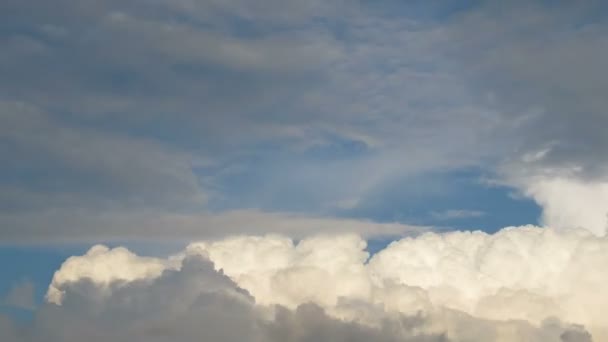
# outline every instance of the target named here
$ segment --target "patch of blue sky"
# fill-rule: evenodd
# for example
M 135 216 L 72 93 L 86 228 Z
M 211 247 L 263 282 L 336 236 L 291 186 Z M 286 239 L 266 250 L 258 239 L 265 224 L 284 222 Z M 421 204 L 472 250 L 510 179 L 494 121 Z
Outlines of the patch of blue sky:
M 402 222 L 412 224 L 427 225 L 447 230 L 480 230 L 488 232 L 494 232 L 504 227 L 537 223 L 541 213 L 540 207 L 532 200 L 515 196 L 512 188 L 485 184 L 482 180 L 485 175 L 478 170 L 469 169 L 452 172 L 425 174 L 384 184 L 370 193 L 360 201 L 357 207 L 343 211 L 339 214 L 349 217 L 370 219 L 382 222 Z
M 343 169 L 344 163 L 368 156 L 372 153 L 367 145 L 361 141 L 335 136 L 327 136 L 318 144 L 314 144 L 302 150 L 295 150 L 291 147 L 269 144 L 264 146 L 258 145 L 254 151 L 220 168 L 204 168 L 196 170 L 201 178 L 211 177 L 210 186 L 213 192 L 221 195 L 212 199 L 209 204 L 211 208 L 216 210 L 242 208 L 255 208 L 276 211 L 292 211 L 314 213 L 325 212 L 328 200 L 340 195 L 331 192 L 341 192 L 343 184 L 338 184 L 343 176 L 337 169 Z
M 382 182 L 364 193 L 352 207 L 344 209 L 327 205 L 349 197 L 349 180 L 344 180 L 349 175 L 338 172 L 333 168 L 339 166 L 341 172 L 348 172 L 348 163 L 374 154 L 363 142 L 334 137 L 328 143 L 316 145 L 297 153 L 288 148 L 272 147 L 260 148 L 245 158 L 222 169 L 200 171 L 213 175 L 212 190 L 219 195 L 209 202 L 210 207 L 215 210 L 254 208 L 270 211 L 284 211 L 364 219 L 382 222 L 398 222 L 434 226 L 446 229 L 477 229 L 492 232 L 504 227 L 537 223 L 541 209 L 531 200 L 513 196 L 513 189 L 486 184 L 482 181 L 486 175 L 481 170 L 473 169 L 442 171 L 415 175 Z
M 12 288 L 20 282 L 25 280 L 30 281 L 34 284 L 34 298 L 36 303 L 40 303 L 43 301 L 47 288 L 50 283 L 54 273 L 66 259 L 71 256 L 84 253 L 88 248 L 83 246 L 0 246 L 0 268 L 3 270 L 0 273 L 0 301 L 2 301 Z M 0 312 L 5 312 L 17 317 L 28 318 L 27 310 L 5 306 L 1 306 Z

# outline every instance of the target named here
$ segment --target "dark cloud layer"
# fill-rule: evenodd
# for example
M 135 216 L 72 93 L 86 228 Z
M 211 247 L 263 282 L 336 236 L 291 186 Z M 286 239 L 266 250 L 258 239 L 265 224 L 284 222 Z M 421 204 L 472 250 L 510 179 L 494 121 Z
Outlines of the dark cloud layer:
M 569 3 L 507 2 L 490 1 L 477 8 L 456 16 L 452 25 L 447 29 L 452 37 L 451 52 L 462 61 L 464 75 L 479 93 L 488 97 L 488 101 L 498 107 L 505 118 L 516 123 L 512 138 L 521 141 L 515 153 L 505 156 L 514 162 L 526 154 L 533 155 L 545 150 L 542 157 L 532 161 L 536 170 L 581 168 L 581 176 L 588 178 L 605 178 L 608 160 L 605 151 L 608 146 L 608 139 L 603 129 L 608 125 L 608 103 L 604 94 L 608 88 L 606 66 L 608 58 L 607 23 L 607 8 L 604 3 L 597 1 Z
M 92 216 L 119 217 L 121 209 L 162 212 L 167 215 L 217 210 L 255 208 L 271 211 L 292 210 L 315 215 L 339 215 L 370 203 L 366 199 L 423 175 L 472 168 L 497 177 L 499 182 L 527 191 L 535 176 L 549 174 L 596 182 L 606 178 L 608 140 L 603 128 L 608 125 L 604 60 L 608 59 L 605 6 L 598 2 L 552 4 L 488 1 L 466 6 L 391 3 L 387 8 L 356 2 L 284 2 L 267 0 L 253 4 L 247 1 L 58 1 L 50 3 L 8 0 L 0 4 L 0 140 L 0 158 L 9 166 L 0 171 L 0 214 L 12 220 L 16 210 L 31 227 L 45 220 L 41 212 L 94 212 Z M 62 224 L 40 227 L 40 232 L 54 230 L 60 234 L 79 229 L 98 239 L 96 221 L 63 230 Z M 408 186 L 399 186 L 407 197 Z

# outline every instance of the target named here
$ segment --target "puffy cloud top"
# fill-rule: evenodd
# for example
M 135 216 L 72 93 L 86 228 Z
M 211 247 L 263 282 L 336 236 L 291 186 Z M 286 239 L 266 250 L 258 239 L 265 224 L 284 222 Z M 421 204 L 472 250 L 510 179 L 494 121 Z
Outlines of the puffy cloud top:
M 123 247 L 119 247 L 111 249 L 103 245 L 94 245 L 84 256 L 75 256 L 68 258 L 54 275 L 46 297 L 49 302 L 57 304 L 61 303 L 64 292 L 63 288 L 71 283 L 75 283 L 84 279 L 91 281 L 102 289 L 106 288 L 111 284 L 121 282 L 127 283 L 138 280 L 156 278 L 166 269 L 171 267 L 172 263 L 168 260 L 138 256 Z
M 109 249 L 96 245 L 84 256 L 70 258 L 57 272 L 49 289 L 48 300 L 61 304 L 61 298 L 54 293 L 68 294 L 79 281 L 86 280 L 109 298 L 122 288 L 145 282 L 157 282 L 165 276 L 163 272 L 199 272 L 195 269 L 184 270 L 183 262 L 200 256 L 212 262 L 215 269 L 229 277 L 235 286 L 248 292 L 258 308 L 279 305 L 293 311 L 308 303 L 313 303 L 335 320 L 377 326 L 386 315 L 422 316 L 429 320 L 423 324 L 425 333 L 444 334 L 448 339 L 463 334 L 459 320 L 480 320 L 501 329 L 517 321 L 539 329 L 560 321 L 583 326 L 598 340 L 608 337 L 608 328 L 603 317 L 603 308 L 608 307 L 608 295 L 602 290 L 608 279 L 603 267 L 608 263 L 608 239 L 580 230 L 563 230 L 526 226 L 506 228 L 494 234 L 475 232 L 430 233 L 394 242 L 369 259 L 365 241 L 356 235 L 318 236 L 296 242 L 277 235 L 236 237 L 223 240 L 192 243 L 182 252 L 167 259 L 139 257 L 124 249 Z M 559 337 L 564 341 L 579 334 L 569 333 Z M 513 341 L 514 335 L 508 338 L 495 341 Z

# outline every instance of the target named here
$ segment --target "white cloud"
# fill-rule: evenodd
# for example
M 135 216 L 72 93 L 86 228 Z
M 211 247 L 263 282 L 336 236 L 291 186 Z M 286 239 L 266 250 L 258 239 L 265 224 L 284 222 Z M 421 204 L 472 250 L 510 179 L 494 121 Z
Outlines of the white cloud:
M 555 316 L 567 321 L 584 324 L 589 328 L 606 333 L 600 312 L 591 308 L 608 305 L 608 297 L 596 294 L 603 285 L 601 266 L 608 258 L 608 241 L 604 238 L 598 238 L 585 231 L 564 231 L 531 227 L 505 228 L 493 235 L 477 232 L 456 232 L 443 235 L 427 234 L 415 239 L 406 239 L 396 242 L 376 255 L 370 262 L 370 268 L 375 278 L 384 283 L 400 284 L 425 289 L 425 296 L 433 305 L 441 305 L 464 311 L 480 317 L 499 320 L 520 319 L 537 323 L 548 317 Z
M 575 178 L 561 177 L 535 177 L 522 186 L 524 192 L 533 199 L 543 208 L 542 221 L 547 225 L 562 229 L 584 227 L 590 230 L 596 235 L 603 236 L 608 233 L 608 182 L 602 181 L 587 181 Z
M 143 264 L 162 265 L 170 271 L 178 260 L 188 260 L 199 255 L 213 262 L 216 270 L 223 272 L 239 287 L 247 291 L 258 305 L 280 305 L 293 310 L 309 302 L 319 306 L 336 320 L 378 326 L 386 315 L 414 316 L 421 313 L 425 319 L 422 331 L 428 334 L 446 333 L 448 338 L 456 339 L 471 331 L 464 331 L 458 320 L 488 322 L 497 336 L 496 341 L 515 341 L 522 328 L 507 328 L 520 323 L 531 329 L 544 329 L 552 319 L 583 326 L 599 341 L 608 337 L 608 330 L 602 310 L 608 305 L 608 297 L 603 289 L 607 280 L 603 267 L 608 261 L 608 240 L 584 230 L 554 229 L 528 226 L 506 228 L 494 234 L 475 232 L 428 233 L 394 242 L 368 260 L 365 241 L 356 235 L 329 235 L 307 238 L 296 243 L 290 239 L 276 235 L 235 237 L 222 240 L 193 243 L 184 251 L 164 261 L 142 259 Z M 112 293 L 132 284 L 156 283 L 159 275 L 134 272 L 127 277 L 122 272 L 131 265 L 114 258 L 85 256 L 79 258 L 86 269 L 63 266 L 56 275 L 69 274 L 71 280 L 60 285 L 68 300 L 80 280 L 87 280 L 96 290 L 89 289 L 81 294 L 93 298 L 95 293 Z M 96 260 L 100 263 L 100 277 L 90 275 L 91 270 L 95 270 Z M 95 247 L 103 256 L 118 253 Z M 111 267 L 111 263 L 118 263 L 125 269 Z
M 187 253 L 200 253 L 208 256 L 214 262 L 217 269 L 221 269 L 241 286 L 251 292 L 258 302 L 264 305 L 279 304 L 292 308 L 310 301 L 326 307 L 334 307 L 340 297 L 355 299 L 367 299 L 371 291 L 364 264 L 369 255 L 364 250 L 366 242 L 356 235 L 345 235 L 336 237 L 320 237 L 304 239 L 296 245 L 289 239 L 277 236 L 257 237 L 243 237 L 208 243 L 195 243 L 188 246 Z
M 125 248 L 120 247 L 112 249 L 102 245 L 93 246 L 84 256 L 75 256 L 68 258 L 54 275 L 46 297 L 47 301 L 57 304 L 62 302 L 64 294 L 63 288 L 83 279 L 87 279 L 99 286 L 101 290 L 106 290 L 112 284 L 123 282 L 127 283 L 139 280 L 153 279 L 161 275 L 164 270 L 175 267 L 170 260 L 165 260 L 154 258 L 137 256 Z
M 524 160 L 506 163 L 502 169 L 502 173 L 506 183 L 518 189 L 520 194 L 533 199 L 542 209 L 541 222 L 545 225 L 560 229 L 582 228 L 590 231 L 599 236 L 605 236 L 608 232 L 608 182 L 606 176 L 586 178 L 584 168 L 576 165 L 568 167 L 540 167 Z

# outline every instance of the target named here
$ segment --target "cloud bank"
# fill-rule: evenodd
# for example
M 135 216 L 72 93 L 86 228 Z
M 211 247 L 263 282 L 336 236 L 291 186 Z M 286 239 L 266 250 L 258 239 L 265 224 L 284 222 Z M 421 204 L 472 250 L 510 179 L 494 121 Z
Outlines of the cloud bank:
M 177 339 L 198 334 L 218 341 L 239 339 L 269 341 L 303 341 L 311 338 L 321 341 L 377 340 L 382 341 L 601 341 L 608 337 L 608 330 L 603 313 L 608 304 L 608 295 L 602 290 L 608 279 L 603 267 L 608 263 L 608 240 L 584 230 L 566 230 L 527 226 L 506 228 L 494 234 L 474 232 L 429 233 L 396 241 L 370 257 L 364 240 L 355 234 L 314 236 L 297 242 L 278 235 L 236 237 L 192 243 L 181 252 L 166 258 L 154 258 L 138 256 L 124 248 L 93 247 L 86 255 L 70 257 L 56 273 L 47 293 L 48 304 L 37 314 L 44 324 L 50 311 L 55 318 L 79 314 L 82 309 L 87 316 L 80 317 L 91 334 L 108 323 L 117 334 L 110 340 L 168 337 Z

